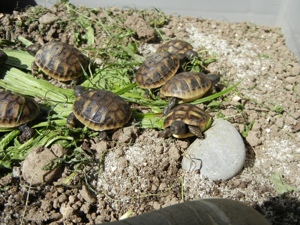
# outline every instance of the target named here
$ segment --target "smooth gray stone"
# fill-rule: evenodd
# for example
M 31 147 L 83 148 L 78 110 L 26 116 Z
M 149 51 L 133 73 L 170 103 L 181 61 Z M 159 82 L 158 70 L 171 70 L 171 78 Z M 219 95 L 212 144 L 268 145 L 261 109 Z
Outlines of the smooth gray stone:
M 241 136 L 232 124 L 225 120 L 221 119 L 216 119 L 211 126 L 205 133 L 205 139 L 196 139 L 189 147 L 184 155 L 182 162 L 182 168 L 187 171 L 194 171 L 200 169 L 200 173 L 212 180 L 226 180 L 231 178 L 241 171 L 245 163 L 246 151 L 245 145 Z

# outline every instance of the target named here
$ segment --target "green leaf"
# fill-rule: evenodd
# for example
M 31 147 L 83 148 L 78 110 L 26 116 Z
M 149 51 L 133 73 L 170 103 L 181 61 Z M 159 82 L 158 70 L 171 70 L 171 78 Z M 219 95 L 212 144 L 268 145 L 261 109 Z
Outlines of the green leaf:
M 287 184 L 283 179 L 283 175 L 279 172 L 277 171 L 273 173 L 270 178 L 271 182 L 274 184 L 275 188 L 275 190 L 279 193 L 277 194 L 282 194 L 286 192 L 293 191 L 297 191 L 297 188 L 294 186 Z
M 85 35 L 87 40 L 87 44 L 90 45 L 92 45 L 93 47 L 94 43 L 94 37 L 95 39 L 94 33 L 94 29 L 90 26 L 88 26 L 87 29 L 86 35 Z

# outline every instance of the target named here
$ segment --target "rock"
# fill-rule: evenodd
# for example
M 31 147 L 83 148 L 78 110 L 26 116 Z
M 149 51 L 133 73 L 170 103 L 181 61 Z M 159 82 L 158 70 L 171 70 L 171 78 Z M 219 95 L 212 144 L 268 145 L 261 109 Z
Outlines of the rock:
M 176 161 L 181 157 L 179 149 L 174 145 L 171 145 L 168 151 L 169 157 L 170 159 Z
M 196 139 L 190 146 L 187 150 L 182 161 L 182 168 L 187 171 L 194 171 L 200 169 L 200 173 L 205 176 L 212 180 L 226 180 L 231 178 L 240 172 L 243 167 L 245 160 L 246 155 L 246 151 L 244 143 L 242 138 L 238 132 L 232 124 L 225 120 L 218 119 L 213 122 L 212 127 L 208 129 L 205 133 L 205 139 Z
M 246 138 L 247 142 L 251 145 L 250 146 L 254 147 L 262 144 L 262 141 L 260 139 L 258 133 L 260 133 L 252 130 L 250 131 L 249 131 L 247 136 Z
M 50 24 L 54 22 L 59 19 L 59 17 L 55 15 L 50 13 L 48 13 L 44 14 L 41 18 L 40 16 L 39 21 L 41 24 Z
M 144 40 L 146 40 L 146 42 L 153 41 L 157 39 L 157 36 L 154 28 L 151 27 L 142 17 L 135 15 L 131 15 L 130 17 L 129 15 L 124 23 L 124 25 L 136 32 L 138 38 Z
M 138 128 L 134 127 L 130 126 L 132 127 L 124 127 L 120 129 L 117 130 L 112 136 L 112 140 L 121 143 L 133 143 L 135 140 L 138 134 Z
M 43 167 L 48 164 L 55 159 L 62 156 L 62 155 L 66 153 L 66 150 L 57 146 L 58 145 L 54 145 L 51 149 L 47 148 L 39 147 L 32 150 L 25 159 L 22 165 L 22 175 L 25 181 L 26 181 L 32 185 L 38 185 L 44 183 L 49 183 L 57 176 L 60 171 L 61 167 L 59 166 L 52 170 L 44 170 Z
M 96 202 L 96 195 L 95 197 L 94 193 L 91 192 L 86 185 L 83 185 L 81 190 L 79 192 L 81 196 L 82 196 L 85 201 L 91 204 L 95 202 Z

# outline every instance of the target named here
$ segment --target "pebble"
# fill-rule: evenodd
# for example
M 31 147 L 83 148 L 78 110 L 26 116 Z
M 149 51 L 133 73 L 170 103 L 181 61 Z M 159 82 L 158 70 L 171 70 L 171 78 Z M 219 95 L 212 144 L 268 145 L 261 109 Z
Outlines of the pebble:
M 196 139 L 187 150 L 182 161 L 182 168 L 187 171 L 192 172 L 200 169 L 201 174 L 212 180 L 226 180 L 231 178 L 238 174 L 242 169 L 245 163 L 246 151 L 245 145 L 241 136 L 239 133 L 231 123 L 225 120 L 220 119 L 216 119 L 211 126 L 205 133 L 205 139 Z
M 39 22 L 42 24 L 50 24 L 54 22 L 59 19 L 59 17 L 55 15 L 50 13 L 48 13 L 44 14 L 41 18 L 40 16 Z
M 50 183 L 53 179 L 58 177 L 61 171 L 61 166 L 59 166 L 54 169 L 50 171 L 48 170 L 44 170 L 43 167 L 48 164 L 53 160 L 64 155 L 66 152 L 66 150 L 62 148 L 58 148 L 55 144 L 51 149 L 47 148 L 39 147 L 32 150 L 27 156 L 23 162 L 22 167 L 22 175 L 25 181 L 26 181 L 32 185 L 41 185 L 39 184 Z
M 81 190 L 79 192 L 81 196 L 82 196 L 85 201 L 91 204 L 96 202 L 96 197 L 93 192 L 90 191 L 86 185 L 83 185 Z

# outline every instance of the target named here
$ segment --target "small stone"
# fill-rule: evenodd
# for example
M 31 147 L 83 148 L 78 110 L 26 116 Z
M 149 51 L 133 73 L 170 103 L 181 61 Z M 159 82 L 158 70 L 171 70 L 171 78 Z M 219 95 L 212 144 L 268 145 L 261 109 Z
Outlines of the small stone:
M 253 147 L 260 145 L 262 143 L 260 139 L 259 140 L 257 133 L 259 132 L 251 131 L 253 130 L 249 131 L 247 136 L 246 139 L 249 144 Z
M 87 202 L 85 203 L 81 206 L 80 211 L 85 212 L 83 213 L 88 214 L 91 206 L 91 204 Z
M 181 155 L 180 156 L 180 151 L 178 149 L 175 145 L 171 145 L 168 152 L 169 154 L 170 159 L 175 160 L 173 161 L 177 161 L 179 159 Z
M 87 185 L 83 185 L 81 190 L 79 192 L 80 194 L 86 202 L 90 203 L 94 203 L 96 200 L 96 196 L 85 186 Z
M 67 202 L 67 197 L 65 193 L 63 193 L 58 197 L 58 201 L 61 203 L 65 202 L 66 200 Z
M 72 195 L 70 196 L 69 197 L 69 203 L 71 204 L 75 203 L 76 199 L 76 196 Z
M 59 17 L 55 15 L 50 13 L 48 13 L 44 14 L 44 15 L 40 17 L 39 22 L 39 23 L 44 24 L 50 24 L 54 22 L 59 19 Z
M 59 166 L 52 170 L 44 170 L 43 167 L 50 163 L 58 157 L 53 153 L 52 149 L 46 148 L 42 148 L 38 147 L 38 148 L 32 150 L 25 159 L 22 165 L 22 173 L 24 180 L 25 180 L 32 185 L 37 185 L 45 183 L 50 183 L 54 178 L 58 177 L 59 172 L 61 171 L 61 167 Z
M 154 201 L 153 203 L 153 207 L 156 211 L 157 210 L 161 208 L 161 205 L 158 203 L 160 202 Z
M 124 171 L 128 166 L 128 162 L 125 157 L 120 157 L 118 160 L 118 173 L 124 173 Z
M 161 183 L 159 186 L 159 190 L 162 191 L 162 190 L 166 190 L 167 186 L 166 183 Z
M 116 149 L 115 152 L 115 157 L 118 158 L 124 155 L 124 151 L 123 151 L 122 147 L 120 147 Z
M 156 149 L 155 150 L 156 154 L 162 154 L 164 149 L 163 146 L 158 146 L 154 148 Z
M 212 180 L 226 180 L 231 178 L 240 172 L 244 165 L 246 154 L 245 146 L 241 136 L 232 124 L 225 120 L 218 119 L 213 122 L 211 127 L 205 133 L 205 139 L 196 139 L 187 150 L 182 161 L 182 168 L 185 170 L 190 172 L 200 170 L 200 173 Z
M 0 179 L 0 186 L 3 187 L 12 183 L 12 178 L 13 178 L 11 173 L 8 174 Z
M 125 27 L 126 26 L 135 32 L 136 32 L 138 38 L 141 39 L 148 41 L 152 41 L 156 40 L 157 36 L 155 31 L 153 27 L 150 26 L 142 17 L 134 15 L 130 16 L 129 15 L 124 23 Z
M 124 127 L 114 132 L 114 134 L 112 136 L 112 140 L 121 143 L 132 143 L 136 139 L 138 131 L 138 128 L 134 127 Z
M 68 204 L 63 203 L 60 208 L 60 213 L 62 214 L 64 221 L 67 217 L 68 218 L 74 213 L 74 209 Z
M 91 149 L 96 150 L 97 154 L 97 156 L 101 156 L 108 148 L 108 142 L 106 140 L 102 140 L 96 143 L 92 143 L 91 148 Z
M 15 179 L 16 178 L 20 177 L 20 167 L 14 166 L 12 170 L 12 175 Z

